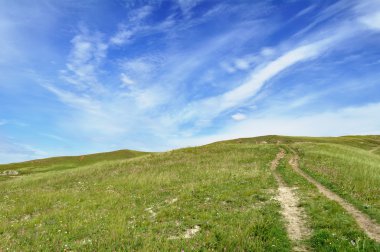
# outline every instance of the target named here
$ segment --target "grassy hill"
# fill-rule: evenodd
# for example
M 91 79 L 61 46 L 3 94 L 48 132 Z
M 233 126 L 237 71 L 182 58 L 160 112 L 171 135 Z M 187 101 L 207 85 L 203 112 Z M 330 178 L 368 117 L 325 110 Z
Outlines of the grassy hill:
M 83 157 L 60 157 L 0 166 L 0 174 L 5 171 L 17 171 L 18 175 L 0 176 L 0 251 L 182 251 L 204 250 L 227 251 L 290 251 L 294 250 L 327 251 L 380 251 L 377 229 L 380 222 L 380 136 L 349 136 L 332 138 L 289 137 L 283 136 L 264 136 L 215 143 L 199 147 L 181 149 L 163 153 L 148 153 L 125 151 L 87 155 Z M 358 211 L 353 214 L 337 201 L 332 200 L 320 191 L 318 186 L 309 181 L 308 177 Z M 358 218 L 359 213 L 372 222 L 363 227 L 363 219 Z M 292 231 L 301 227 L 300 236 L 293 236 Z M 281 195 L 290 197 L 287 202 Z
M 66 156 L 41 159 L 17 163 L 5 164 L 0 164 L 0 177 L 0 181 L 3 180 L 8 179 L 15 176 L 32 174 L 35 173 L 39 173 L 52 172 L 60 170 L 65 170 L 93 164 L 98 162 L 107 161 L 112 161 L 123 160 L 147 154 L 146 152 L 135 151 L 131 150 L 118 150 L 120 151 L 106 152 L 102 153 L 92 154 L 77 156 Z

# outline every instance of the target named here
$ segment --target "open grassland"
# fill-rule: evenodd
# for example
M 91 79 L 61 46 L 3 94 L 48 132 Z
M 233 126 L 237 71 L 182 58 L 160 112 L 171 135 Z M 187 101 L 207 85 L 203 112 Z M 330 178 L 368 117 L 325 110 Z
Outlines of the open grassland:
M 210 249 L 219 250 L 288 251 L 290 246 L 279 211 L 279 204 L 271 199 L 275 194 L 276 184 L 267 166 L 278 150 L 270 145 L 235 145 L 231 144 L 179 150 L 161 154 L 149 155 L 124 161 L 104 162 L 72 170 L 58 171 L 54 173 L 40 173 L 2 182 L 0 186 L 2 200 L 0 204 L 0 243 L 3 249 L 20 250 L 24 251 L 36 249 L 47 250 L 158 250 L 175 250 L 182 249 L 193 250 Z
M 303 169 L 322 183 L 343 197 L 357 206 L 361 210 L 365 212 L 375 219 L 380 223 L 380 156 L 368 151 L 348 146 L 332 144 L 297 144 L 296 147 L 299 151 L 301 156 L 301 165 Z
M 288 161 L 299 156 L 299 168 L 374 220 L 375 224 L 380 222 L 380 157 L 377 153 L 380 143 L 380 136 L 351 136 L 335 138 L 322 138 L 267 136 L 219 142 L 200 147 L 188 148 L 162 153 L 147 153 L 128 151 L 89 155 L 83 157 L 64 157 L 6 165 L 0 165 L 0 172 L 12 170 L 20 173 L 15 176 L 0 176 L 0 226 L 0 251 L 182 251 L 212 250 L 217 251 L 289 251 L 299 248 L 312 251 L 380 251 L 380 245 L 368 236 L 354 217 L 338 203 L 327 198 L 312 184 L 292 169 Z M 279 200 L 280 190 L 290 193 L 297 205 L 288 207 L 302 214 L 300 224 L 308 232 L 295 239 L 288 233 L 289 227 L 288 220 L 293 218 L 292 212 L 286 213 L 286 202 Z M 284 153 L 280 160 L 278 154 L 282 149 Z
M 55 172 L 61 170 L 65 170 L 79 167 L 92 164 L 99 162 L 109 161 L 122 160 L 143 155 L 148 153 L 143 152 L 128 150 L 121 150 L 117 151 L 101 153 L 78 156 L 57 157 L 35 160 L 18 163 L 6 164 L 0 164 L 0 181 L 10 178 L 10 176 L 14 176 L 11 172 L 9 176 L 4 175 L 10 171 L 17 171 L 17 175 L 25 175 L 34 173 L 38 173 Z
M 286 183 L 296 191 L 300 198 L 300 206 L 305 210 L 309 227 L 312 231 L 309 238 L 306 242 L 308 249 L 315 251 L 380 251 L 380 246 L 368 238 L 358 226 L 353 217 L 348 214 L 339 204 L 328 199 L 323 195 L 305 179 L 295 173 L 292 169 L 288 162 L 292 155 L 288 154 L 286 159 L 281 162 L 278 169 Z

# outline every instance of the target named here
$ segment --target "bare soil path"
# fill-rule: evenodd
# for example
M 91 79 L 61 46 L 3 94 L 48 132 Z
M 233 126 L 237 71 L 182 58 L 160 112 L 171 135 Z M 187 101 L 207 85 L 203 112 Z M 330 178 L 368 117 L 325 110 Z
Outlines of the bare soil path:
M 296 244 L 293 248 L 294 251 L 309 251 L 304 245 L 300 244 L 300 241 L 304 240 L 309 236 L 310 232 L 306 224 L 305 220 L 306 218 L 303 209 L 299 205 L 299 201 L 297 196 L 294 191 L 294 189 L 287 186 L 280 175 L 275 171 L 281 159 L 285 157 L 285 151 L 281 150 L 273 161 L 272 160 L 271 169 L 276 180 L 279 186 L 278 190 L 278 194 L 276 198 L 280 203 L 282 209 L 281 213 L 286 221 L 286 227 L 289 238 Z
M 347 212 L 351 214 L 358 224 L 368 236 L 378 242 L 380 242 L 380 225 L 361 212 L 352 205 L 336 194 L 322 185 L 299 168 L 298 156 L 295 154 L 289 162 L 295 172 L 302 176 L 317 187 L 319 191 L 331 200 L 335 201 L 341 205 Z

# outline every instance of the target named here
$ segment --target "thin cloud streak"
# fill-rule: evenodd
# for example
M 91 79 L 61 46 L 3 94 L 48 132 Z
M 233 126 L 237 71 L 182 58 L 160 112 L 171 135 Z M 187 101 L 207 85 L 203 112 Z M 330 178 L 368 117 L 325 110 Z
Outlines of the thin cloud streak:
M 378 112 L 380 109 L 380 103 L 374 103 L 363 106 L 343 108 L 338 110 L 312 114 L 312 115 L 299 116 L 272 114 L 256 118 L 247 119 L 243 121 L 228 125 L 220 129 L 218 133 L 205 136 L 201 136 L 178 140 L 173 138 L 172 144 L 179 147 L 188 146 L 196 146 L 213 142 L 237 138 L 251 137 L 263 135 L 274 135 L 307 136 L 335 136 L 365 134 L 372 135 L 380 135 L 380 116 Z M 187 143 L 185 145 L 181 143 L 183 141 Z
M 304 45 L 289 51 L 273 61 L 268 62 L 265 66 L 253 72 L 246 82 L 232 90 L 218 96 L 205 99 L 194 103 L 185 108 L 183 115 L 179 118 L 181 122 L 187 122 L 191 120 L 198 120 L 206 124 L 213 119 L 225 111 L 237 107 L 256 95 L 266 83 L 274 77 L 297 63 L 308 60 L 312 60 L 326 50 L 333 46 L 333 43 L 338 42 L 341 36 L 327 38 L 307 45 Z
M 14 58 L 15 52 L 2 52 L 10 62 L 0 62 L 0 71 L 5 74 L 0 77 L 0 116 L 6 120 L 26 122 L 27 127 L 15 127 L 9 123 L 0 126 L 14 143 L 24 143 L 23 136 L 30 136 L 24 144 L 42 151 L 38 155 L 52 155 L 66 149 L 73 153 L 128 148 L 146 150 L 163 150 L 209 140 L 261 134 L 276 133 L 276 125 L 284 123 L 277 133 L 292 133 L 325 134 L 311 124 L 331 119 L 336 112 L 339 119 L 332 127 L 334 133 L 371 132 L 377 129 L 353 122 L 359 118 L 369 123 L 377 119 L 373 108 L 367 104 L 377 104 L 379 100 L 377 67 L 380 48 L 377 44 L 380 5 L 378 1 L 337 1 L 333 3 L 263 2 L 216 3 L 208 1 L 171 1 L 160 4 L 137 3 L 124 9 L 120 4 L 105 2 L 95 6 L 49 2 L 57 15 L 33 16 L 35 23 L 19 25 L 16 20 L 0 11 L 0 34 L 6 39 L 1 44 L 22 54 Z M 42 13 L 49 13 L 42 3 L 27 3 L 21 9 L 32 16 L 35 8 Z M 351 111 L 355 116 L 348 116 L 349 107 L 359 109 Z M 33 132 L 47 133 L 35 138 Z M 343 123 L 341 131 L 336 130 L 339 123 Z M 30 41 L 33 45 L 14 41 Z M 350 81 L 354 87 L 347 90 Z M 365 115 L 365 109 L 372 112 Z
M 170 101 L 170 97 L 176 96 L 176 91 L 172 92 L 164 83 L 180 82 L 186 78 L 185 72 L 191 73 L 191 70 L 201 66 L 200 55 L 206 59 L 216 51 L 229 43 L 230 39 L 236 38 L 236 31 L 225 35 L 214 41 L 209 49 L 203 50 L 189 58 L 185 62 L 173 67 L 168 79 L 162 78 L 158 83 L 147 88 L 132 87 L 136 82 L 124 73 L 120 76 L 122 83 L 132 88 L 129 92 L 123 93 L 114 104 L 118 106 L 132 106 L 139 109 L 133 114 L 138 115 L 136 118 L 128 117 L 132 120 L 138 120 L 145 109 L 154 109 L 151 115 L 167 130 L 177 131 L 185 125 L 192 125 L 184 131 L 188 135 L 193 135 L 203 128 L 208 127 L 213 120 L 222 114 L 232 109 L 237 108 L 259 93 L 268 81 L 297 64 L 307 61 L 311 61 L 318 57 L 328 50 L 332 50 L 339 42 L 355 33 L 356 29 L 349 30 L 344 26 L 336 25 L 336 28 L 330 28 L 322 34 L 323 38 L 313 35 L 309 36 L 316 41 L 290 49 L 274 60 L 260 65 L 255 68 L 244 83 L 222 94 L 191 102 L 183 107 L 179 113 L 174 112 L 169 116 L 162 116 L 160 111 L 154 111 L 159 107 Z M 86 110 L 95 116 L 90 120 L 114 130 L 110 131 L 123 133 L 122 126 L 128 121 L 124 116 L 116 118 L 116 114 L 122 114 L 119 108 L 112 108 L 112 104 L 105 106 L 103 102 L 109 102 L 108 98 L 100 100 L 96 97 L 87 95 L 82 97 L 53 87 L 47 88 L 60 97 L 62 101 L 72 105 L 86 114 Z M 85 69 L 94 70 L 105 57 L 109 45 L 102 44 L 98 40 L 94 40 L 90 43 L 83 42 L 83 35 L 78 35 L 73 41 L 74 62 L 80 62 L 76 64 L 80 69 L 83 64 Z M 146 59 L 127 59 L 124 64 L 126 70 L 141 74 L 148 75 L 152 73 L 151 67 Z M 151 13 L 147 11 L 142 11 L 143 15 L 136 17 L 137 24 L 141 25 L 142 20 Z M 339 9 L 342 5 L 338 5 L 327 10 L 322 19 L 326 19 L 335 9 Z M 107 122 L 99 123 L 106 115 L 115 120 L 107 120 L 114 124 L 108 126 Z M 271 53 L 264 56 L 272 56 L 274 51 L 284 51 L 280 48 L 271 48 Z M 121 29 L 110 41 L 117 37 L 126 30 Z M 92 60 L 92 64 L 87 68 L 86 62 Z M 86 76 L 95 76 L 90 70 Z M 79 79 L 84 76 L 77 70 Z M 87 83 L 96 83 L 96 77 L 92 80 Z M 165 130 L 159 130 L 156 135 L 162 134 Z M 330 30 L 334 30 L 334 36 Z M 89 130 L 87 125 L 84 129 Z M 165 134 L 170 135 L 170 131 Z M 98 46 L 99 42 L 102 46 Z

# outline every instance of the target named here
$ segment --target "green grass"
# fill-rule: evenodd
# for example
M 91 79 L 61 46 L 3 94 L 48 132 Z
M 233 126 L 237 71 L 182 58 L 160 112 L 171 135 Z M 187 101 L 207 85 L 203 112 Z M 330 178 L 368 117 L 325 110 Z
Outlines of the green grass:
M 0 164 L 0 175 L 5 171 L 17 171 L 21 175 L 25 175 L 35 173 L 43 173 L 53 171 L 66 170 L 97 163 L 98 162 L 107 161 L 111 161 L 127 159 L 147 154 L 146 152 L 142 152 L 129 150 L 121 150 L 117 151 L 101 153 L 78 156 L 65 156 L 34 160 L 18 163 L 4 164 Z M 11 176 L 0 176 L 0 181 L 5 180 L 11 178 Z
M 380 155 L 380 149 L 378 146 L 377 148 L 373 148 L 371 151 L 373 154 Z
M 1 194 L 4 200 L 0 204 L 0 247 L 6 249 L 27 251 L 36 248 L 43 250 L 61 250 L 65 249 L 80 250 L 136 250 L 149 251 L 158 249 L 163 250 L 212 250 L 289 251 L 290 245 L 279 212 L 279 204 L 271 199 L 277 186 L 267 166 L 278 150 L 270 146 L 259 146 L 230 144 L 186 149 L 160 154 L 149 155 L 124 161 L 103 162 L 85 167 L 52 173 L 38 173 L 0 183 Z M 200 226 L 200 231 L 191 239 L 168 239 L 172 237 L 181 236 L 196 225 Z M 148 208 L 157 214 L 154 218 Z M 172 199 L 178 200 L 170 205 Z
M 302 162 L 301 164 L 305 171 L 317 179 L 323 184 L 337 193 L 379 222 L 380 222 L 380 156 L 367 151 L 349 146 L 345 146 L 333 144 L 306 144 L 302 143 L 295 146 L 300 153 Z
M 308 217 L 307 220 L 312 231 L 308 243 L 309 247 L 316 251 L 380 251 L 380 245 L 369 239 L 360 229 L 353 218 L 345 212 L 343 208 L 337 203 L 328 199 L 321 194 L 316 187 L 310 185 L 308 181 L 294 172 L 288 163 L 289 155 L 288 158 L 283 160 L 277 169 L 284 179 L 288 186 L 296 188 L 300 199 L 300 204 L 304 209 Z M 292 152 L 288 148 L 288 153 Z
M 249 143 L 259 144 L 264 142 L 276 144 L 280 143 L 284 144 L 301 143 L 318 143 L 337 144 L 346 146 L 350 146 L 362 149 L 369 151 L 376 149 L 380 147 L 380 136 L 375 136 L 371 135 L 365 136 L 353 136 L 331 137 L 306 137 L 298 136 L 294 137 L 286 136 L 268 135 L 270 136 L 263 136 L 252 138 L 243 138 L 234 140 L 224 141 L 226 142 Z
M 240 139 L 215 143 L 200 147 L 188 148 L 162 153 L 149 153 L 126 151 L 88 155 L 84 157 L 62 157 L 5 165 L 0 165 L 0 172 L 13 169 L 21 173 L 17 177 L 0 176 L 0 251 L 105 251 L 214 251 L 291 251 L 292 242 L 288 238 L 278 202 L 274 200 L 278 186 L 269 168 L 280 147 L 297 150 L 301 158 L 301 168 L 378 221 L 380 206 L 379 156 L 374 149 L 380 146 L 380 136 L 349 136 L 337 138 L 323 138 L 266 136 L 255 138 Z M 370 240 L 358 227 L 352 218 L 336 203 L 328 200 L 309 183 L 292 172 L 285 160 L 280 164 L 279 172 L 289 185 L 298 187 L 301 203 L 308 215 L 308 220 L 313 231 L 311 238 L 304 242 L 315 251 L 379 251 L 379 245 Z M 189 239 L 182 238 L 190 230 L 199 228 L 199 232 Z

